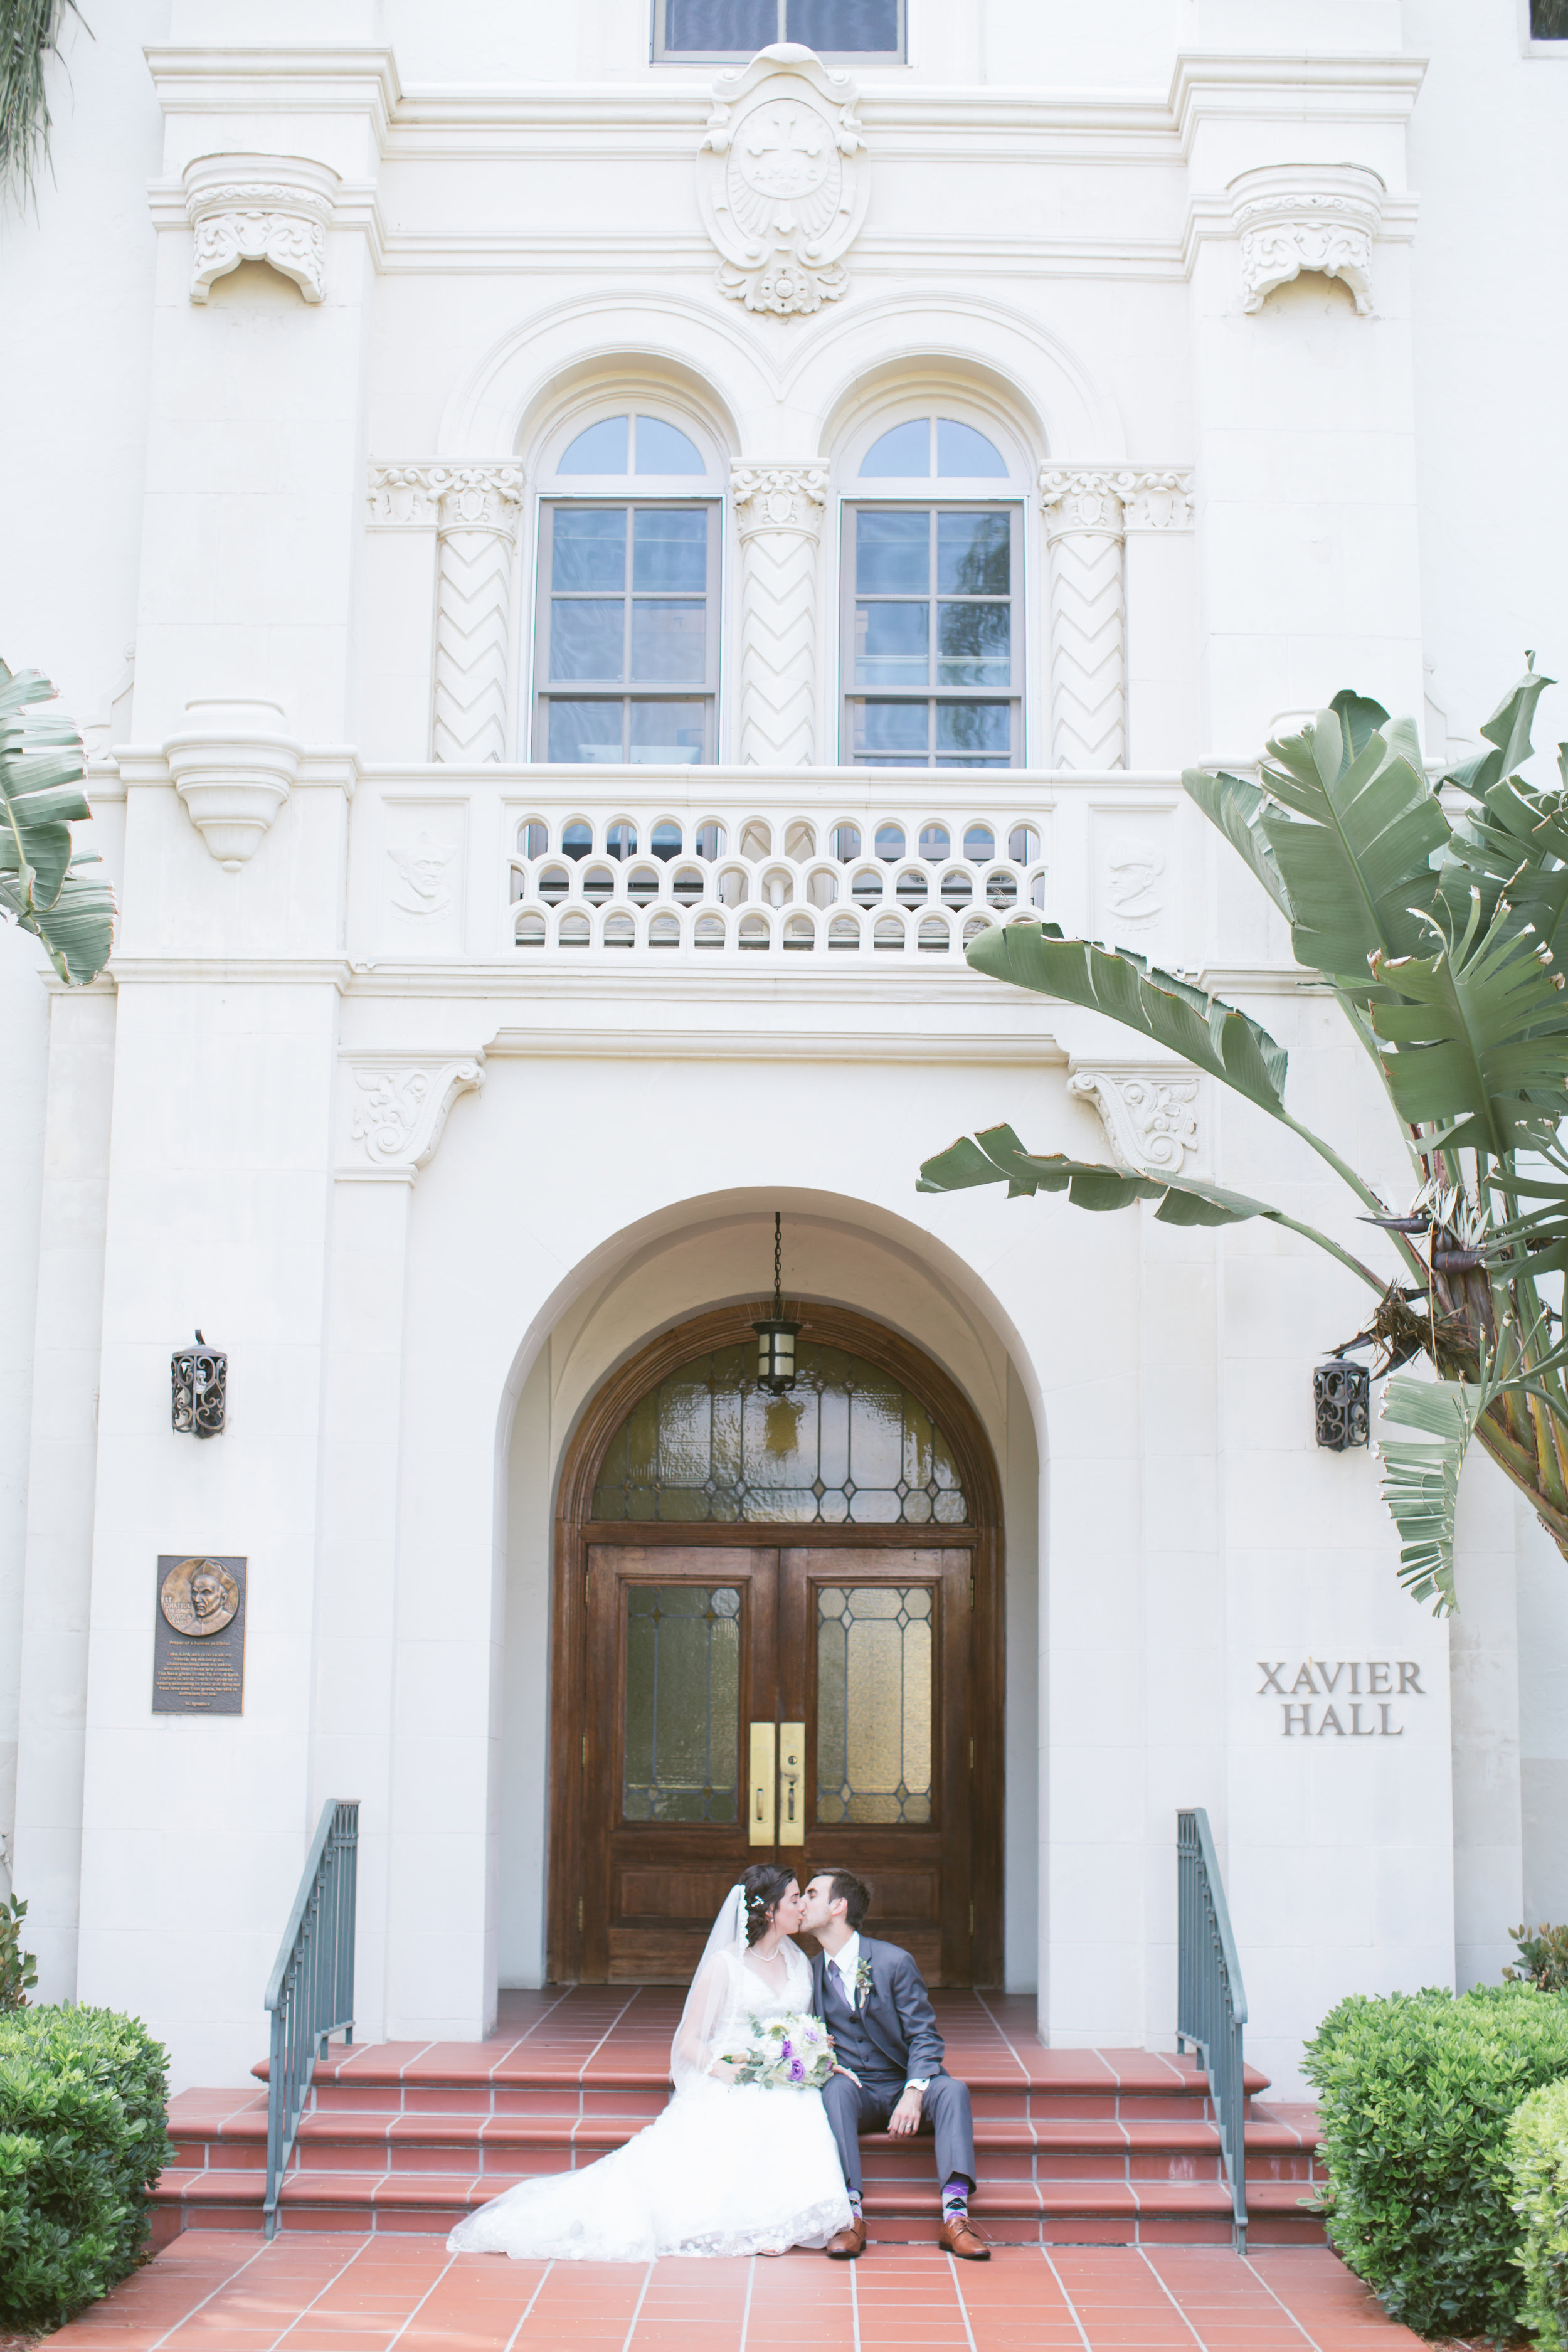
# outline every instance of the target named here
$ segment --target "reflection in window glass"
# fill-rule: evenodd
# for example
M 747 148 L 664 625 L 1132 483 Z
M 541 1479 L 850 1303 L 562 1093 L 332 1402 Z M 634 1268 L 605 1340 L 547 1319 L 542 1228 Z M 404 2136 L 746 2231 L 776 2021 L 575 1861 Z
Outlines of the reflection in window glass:
M 734 1587 L 630 1586 L 626 1591 L 626 1680 L 622 1817 L 628 1821 L 734 1822 L 738 1817 L 741 1594 Z
M 1013 540 L 1016 509 L 864 506 L 856 509 L 853 540 L 845 535 L 853 595 L 847 614 L 849 699 L 847 752 L 858 765 L 1012 763 L 1017 751 L 1017 707 L 1014 698 Z M 952 690 L 979 688 L 1004 698 L 993 701 L 949 698 Z
M 629 706 L 629 759 L 635 764 L 695 764 L 704 757 L 707 703 L 698 700 L 644 699 L 633 697 Z
M 717 661 L 717 507 L 712 504 L 558 504 L 546 501 L 541 514 L 541 556 L 551 584 L 540 617 L 541 734 L 550 761 L 691 764 L 713 757 L 712 724 Z M 697 689 L 702 699 L 652 700 L 647 688 Z M 642 688 L 644 694 L 585 696 L 580 688 Z
M 754 1346 L 732 1346 L 684 1365 L 640 1400 L 608 1445 L 601 1465 L 593 1507 L 595 1519 L 612 1520 L 965 1525 L 969 1515 L 950 1447 L 922 1404 L 890 1374 L 849 1353 L 805 1342 L 797 1348 L 798 1386 L 782 1398 L 757 1387 Z
M 929 1586 L 910 1587 L 818 1588 L 816 1635 L 816 1823 L 930 1823 L 932 1813 L 933 1593 Z

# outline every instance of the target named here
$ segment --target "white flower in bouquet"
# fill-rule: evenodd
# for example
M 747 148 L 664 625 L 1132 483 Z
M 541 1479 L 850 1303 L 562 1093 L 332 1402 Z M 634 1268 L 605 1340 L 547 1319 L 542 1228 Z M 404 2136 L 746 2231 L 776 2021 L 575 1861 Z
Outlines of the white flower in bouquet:
M 764 2021 L 752 2019 L 745 2049 L 723 2053 L 727 2063 L 735 2069 L 733 2079 L 737 2084 L 767 2087 L 820 2090 L 830 2077 L 834 2067 L 833 2047 L 826 2028 L 819 2020 L 807 2014 L 795 2013 Z

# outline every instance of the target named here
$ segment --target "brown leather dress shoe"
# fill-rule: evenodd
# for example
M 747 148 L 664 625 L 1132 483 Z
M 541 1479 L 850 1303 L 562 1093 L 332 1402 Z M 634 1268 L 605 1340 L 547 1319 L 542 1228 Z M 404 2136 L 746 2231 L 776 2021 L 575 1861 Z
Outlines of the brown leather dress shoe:
M 866 2243 L 866 2230 L 863 2219 L 858 2216 L 852 2219 L 848 2226 L 836 2234 L 828 2242 L 825 2250 L 829 2259 L 852 2260 L 863 2253 Z
M 979 2261 L 990 2260 L 992 2249 L 973 2229 L 966 2216 L 956 2215 L 942 2222 L 937 2242 L 943 2249 L 958 2258 Z

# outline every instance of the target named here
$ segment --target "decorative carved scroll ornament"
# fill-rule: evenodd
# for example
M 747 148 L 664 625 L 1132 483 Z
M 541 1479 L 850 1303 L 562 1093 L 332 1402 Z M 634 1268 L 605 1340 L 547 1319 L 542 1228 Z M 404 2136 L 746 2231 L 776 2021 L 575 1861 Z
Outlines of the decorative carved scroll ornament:
M 339 1176 L 376 1176 L 410 1181 L 434 1157 L 453 1104 L 461 1094 L 484 1086 L 482 1055 L 417 1058 L 387 1055 L 353 1058 L 344 1067 L 346 1144 L 339 1158 Z
M 763 49 L 742 70 L 720 75 L 714 82 L 714 106 L 697 158 L 699 200 L 706 227 L 723 261 L 717 279 L 722 292 L 752 310 L 783 317 L 811 314 L 846 292 L 849 279 L 842 261 L 863 221 L 868 196 L 861 127 L 855 116 L 856 87 L 848 76 L 825 68 L 812 49 L 783 42 Z
M 321 303 L 325 292 L 325 233 L 331 220 L 339 175 L 328 166 L 300 156 L 232 154 L 200 157 L 186 167 L 184 177 L 186 212 L 195 235 L 191 300 L 205 305 L 214 282 L 246 260 L 261 260 L 298 285 L 307 302 Z
M 1199 1080 L 1195 1073 L 1179 1065 L 1136 1066 L 1117 1065 L 1075 1067 L 1068 1081 L 1068 1093 L 1093 1103 L 1100 1115 L 1114 1162 L 1131 1172 L 1180 1175 L 1186 1154 L 1198 1150 L 1196 1108 Z
M 1236 228 L 1241 241 L 1244 311 L 1258 313 L 1269 293 L 1306 271 L 1340 278 L 1352 292 L 1358 314 L 1372 310 L 1372 247 L 1380 231 L 1384 184 L 1376 173 L 1358 165 L 1286 164 L 1243 173 L 1228 184 Z

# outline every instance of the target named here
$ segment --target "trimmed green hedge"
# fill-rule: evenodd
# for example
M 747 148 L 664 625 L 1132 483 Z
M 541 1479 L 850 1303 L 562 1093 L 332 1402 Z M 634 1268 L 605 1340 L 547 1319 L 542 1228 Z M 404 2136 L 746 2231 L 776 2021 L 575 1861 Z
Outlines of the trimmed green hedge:
M 1560 2352 L 1568 2342 L 1568 2079 L 1531 2093 L 1517 2108 L 1507 2129 L 1513 2210 L 1521 2226 L 1521 2249 L 1516 2258 L 1524 2278 L 1523 2324 L 1550 2352 Z
M 167 2054 L 139 2021 L 107 2011 L 47 2005 L 0 2016 L 0 2323 L 21 2327 L 58 2325 L 124 2278 L 140 2262 L 148 2236 L 147 2191 L 174 2152 L 165 2130 Z
M 1331 2012 L 1308 2049 L 1305 2071 L 1320 2095 L 1328 2235 L 1351 2269 L 1373 2287 L 1391 2317 L 1426 2336 L 1516 2336 L 1526 2293 L 1518 2261 L 1521 2234 L 1508 2166 L 1510 2116 L 1529 2093 L 1568 2075 L 1568 1998 L 1520 1983 L 1479 1988 L 1457 1998 L 1444 1989 L 1384 1998 L 1351 1997 Z

